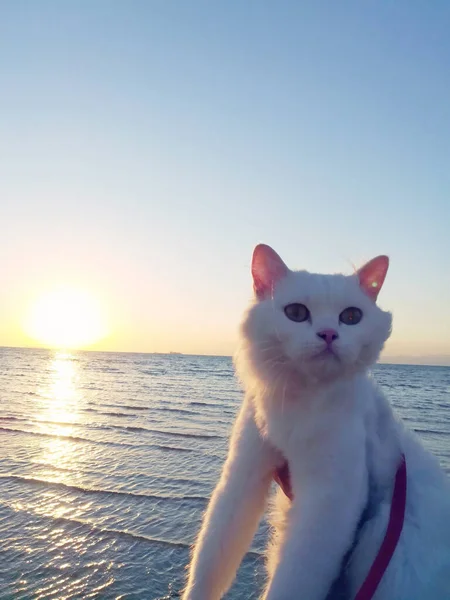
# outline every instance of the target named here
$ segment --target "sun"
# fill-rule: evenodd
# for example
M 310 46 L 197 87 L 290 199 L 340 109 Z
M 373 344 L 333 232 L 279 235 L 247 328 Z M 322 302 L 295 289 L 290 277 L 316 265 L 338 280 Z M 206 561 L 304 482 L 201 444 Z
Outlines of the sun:
M 39 343 L 48 347 L 70 349 L 85 348 L 103 339 L 107 334 L 105 314 L 96 298 L 86 290 L 62 286 L 44 292 L 33 301 L 26 316 L 24 326 L 25 333 L 32 339 Z

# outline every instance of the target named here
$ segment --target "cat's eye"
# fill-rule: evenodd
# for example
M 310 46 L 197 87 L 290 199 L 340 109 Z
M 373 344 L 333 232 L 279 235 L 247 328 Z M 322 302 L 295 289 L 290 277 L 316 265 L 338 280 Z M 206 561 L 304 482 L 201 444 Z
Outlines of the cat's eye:
M 308 308 L 304 305 L 299 303 L 293 303 L 288 305 L 284 309 L 285 314 L 291 321 L 298 322 L 303 322 L 309 319 L 310 315 Z
M 342 311 L 339 317 L 340 322 L 347 325 L 354 325 L 358 324 L 361 320 L 363 315 L 362 311 L 358 308 L 354 307 L 348 307 Z

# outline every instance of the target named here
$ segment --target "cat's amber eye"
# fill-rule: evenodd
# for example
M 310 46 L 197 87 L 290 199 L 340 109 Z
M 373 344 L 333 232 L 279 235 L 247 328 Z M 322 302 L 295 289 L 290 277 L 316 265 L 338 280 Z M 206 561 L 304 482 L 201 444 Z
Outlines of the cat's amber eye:
M 291 321 L 298 322 L 303 322 L 309 319 L 310 315 L 308 308 L 304 305 L 300 303 L 293 303 L 288 305 L 284 309 L 285 314 Z
M 339 317 L 340 322 L 347 325 L 354 325 L 358 324 L 361 320 L 363 315 L 362 311 L 358 308 L 354 307 L 348 307 L 342 311 Z

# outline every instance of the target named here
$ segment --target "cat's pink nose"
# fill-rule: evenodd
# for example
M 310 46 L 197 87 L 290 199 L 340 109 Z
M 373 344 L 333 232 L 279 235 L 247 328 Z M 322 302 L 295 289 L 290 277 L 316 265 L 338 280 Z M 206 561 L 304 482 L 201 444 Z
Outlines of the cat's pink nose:
M 317 331 L 317 336 L 322 339 L 326 342 L 329 347 L 335 339 L 336 340 L 339 336 L 336 330 L 332 329 L 324 329 L 318 332 Z

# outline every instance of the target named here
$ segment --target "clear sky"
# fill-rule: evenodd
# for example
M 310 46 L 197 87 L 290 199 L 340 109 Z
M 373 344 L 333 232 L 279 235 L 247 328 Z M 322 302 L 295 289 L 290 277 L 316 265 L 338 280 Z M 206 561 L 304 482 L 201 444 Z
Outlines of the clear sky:
M 0 264 L 2 272 L 0 302 L 0 345 L 36 345 L 23 331 L 24 314 L 40 294 L 55 285 L 69 284 L 95 295 L 109 321 L 109 335 L 94 346 L 101 349 L 232 354 L 237 326 L 251 293 L 249 266 L 253 246 L 260 241 L 272 245 L 290 266 L 325 272 L 346 271 L 379 253 L 389 253 L 392 265 L 379 302 L 394 312 L 394 333 L 384 358 L 450 362 L 450 2 L 405 0 L 370 2 L 230 0 L 223 1 L 3 0 L 0 4 Z

